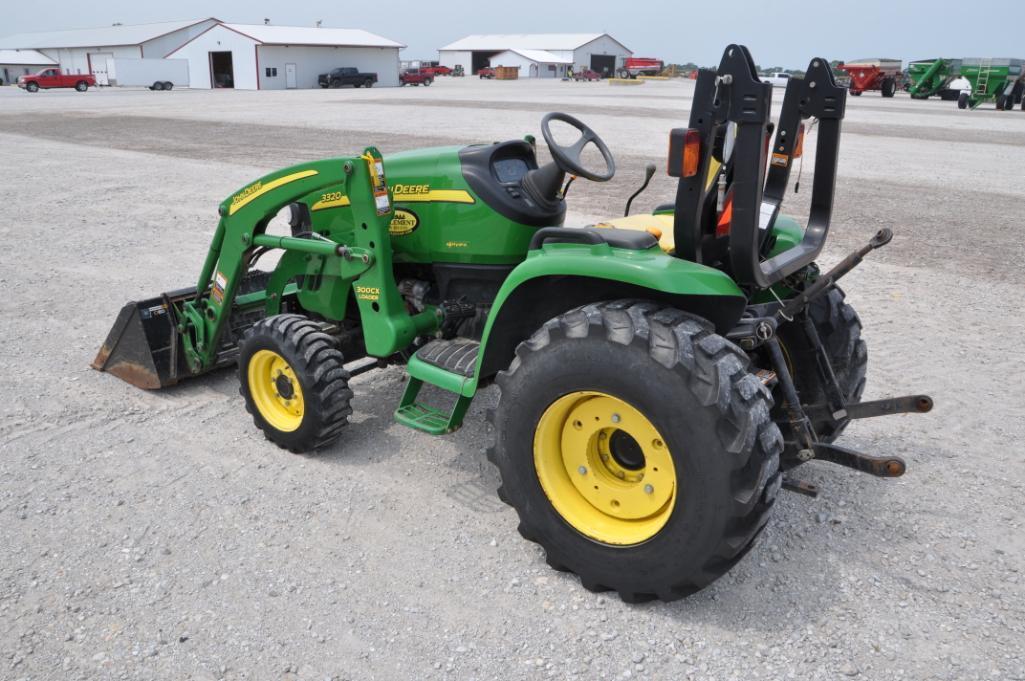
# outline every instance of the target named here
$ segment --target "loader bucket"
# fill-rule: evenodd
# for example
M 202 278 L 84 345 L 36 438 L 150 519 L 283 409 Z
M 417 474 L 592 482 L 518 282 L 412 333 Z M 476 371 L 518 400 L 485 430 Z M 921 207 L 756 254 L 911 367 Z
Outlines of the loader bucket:
M 135 386 L 146 389 L 159 389 L 176 384 L 180 378 L 190 376 L 180 347 L 175 316 L 174 303 L 195 298 L 196 288 L 190 288 L 163 294 L 154 298 L 126 304 L 121 310 L 110 332 L 91 365 L 95 369 L 108 372 Z

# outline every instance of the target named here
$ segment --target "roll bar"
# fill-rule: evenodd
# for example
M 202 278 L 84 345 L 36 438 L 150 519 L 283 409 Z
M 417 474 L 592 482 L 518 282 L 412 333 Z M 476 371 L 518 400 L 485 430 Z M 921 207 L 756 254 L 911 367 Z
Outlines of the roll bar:
M 703 263 L 704 215 L 706 197 L 716 187 L 707 181 L 718 131 L 731 122 L 737 127 L 731 160 L 733 201 L 729 240 L 729 265 L 738 284 L 765 289 L 812 262 L 821 251 L 827 237 L 832 212 L 841 124 L 845 109 L 846 89 L 836 85 L 829 62 L 820 58 L 812 59 L 804 77 L 792 77 L 786 87 L 779 124 L 771 150 L 766 145 L 769 133 L 772 86 L 760 81 L 750 54 L 745 46 L 729 45 L 717 70 L 699 70 L 689 126 L 698 132 L 701 142 L 697 172 L 689 177 L 680 177 L 673 228 L 678 256 Z M 801 243 L 767 260 L 761 261 L 761 247 L 776 218 L 786 192 L 803 119 L 818 118 L 819 125 L 809 221 Z

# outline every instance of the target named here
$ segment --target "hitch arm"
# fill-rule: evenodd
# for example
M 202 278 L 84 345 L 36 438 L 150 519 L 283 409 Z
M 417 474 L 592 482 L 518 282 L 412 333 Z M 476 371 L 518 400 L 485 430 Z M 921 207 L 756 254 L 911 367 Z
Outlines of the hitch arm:
M 926 413 L 932 410 L 933 404 L 932 398 L 927 395 L 910 395 L 900 397 L 888 398 L 845 405 L 842 411 L 834 412 L 826 405 L 818 404 L 804 407 L 811 418 L 828 418 L 834 421 L 863 419 L 889 415 L 908 413 Z
M 822 442 L 818 442 L 814 444 L 815 458 L 819 460 L 826 461 L 847 467 L 879 477 L 900 477 L 906 472 L 906 463 L 899 457 L 878 457 L 869 455 L 836 445 Z
M 786 302 L 787 303 L 776 312 L 777 320 L 790 320 L 816 298 L 862 262 L 865 256 L 872 251 L 889 243 L 894 235 L 889 228 L 883 228 L 863 247 L 850 254 L 839 263 L 826 273 L 818 277 L 815 282 Z

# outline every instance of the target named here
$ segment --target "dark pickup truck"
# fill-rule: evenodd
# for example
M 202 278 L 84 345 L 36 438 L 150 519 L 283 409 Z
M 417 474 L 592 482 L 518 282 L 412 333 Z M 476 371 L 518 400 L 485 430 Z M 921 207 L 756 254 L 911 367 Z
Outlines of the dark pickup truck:
M 359 72 L 356 68 L 347 67 L 337 68 L 328 73 L 318 75 L 318 82 L 321 88 L 339 88 L 346 85 L 350 85 L 354 87 L 363 87 L 370 88 L 377 82 L 378 78 L 376 73 L 367 73 Z

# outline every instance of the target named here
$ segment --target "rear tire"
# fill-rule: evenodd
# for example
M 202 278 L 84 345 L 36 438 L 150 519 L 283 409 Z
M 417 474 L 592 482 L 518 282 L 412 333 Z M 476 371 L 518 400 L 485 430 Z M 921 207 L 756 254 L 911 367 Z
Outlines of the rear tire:
M 957 105 L 959 109 L 967 109 L 969 104 L 969 95 L 966 93 L 960 93 L 957 100 Z
M 896 80 L 888 77 L 883 79 L 881 86 L 882 97 L 887 98 L 893 98 L 896 91 Z
M 374 82 L 370 79 L 364 80 L 363 87 L 368 89 L 373 87 Z
M 163 83 L 164 89 L 165 91 L 169 91 L 173 89 L 173 83 L 169 81 L 164 81 Z
M 432 85 L 433 80 L 431 79 L 426 79 L 424 82 L 424 86 L 428 86 Z
M 75 86 L 76 91 L 81 92 L 86 92 L 88 89 L 88 83 L 84 81 L 78 81 Z
M 828 356 L 845 402 L 849 404 L 860 402 L 866 383 L 868 355 L 866 342 L 861 338 L 862 325 L 856 312 L 845 300 L 845 296 L 841 288 L 835 287 L 813 301 L 807 309 Z M 794 323 L 787 323 L 778 328 L 778 336 L 791 370 L 802 404 L 827 404 L 827 395 L 818 371 L 815 355 L 802 327 L 802 321 L 799 317 Z M 784 465 L 794 462 L 799 448 L 787 424 L 782 399 L 778 399 L 773 414 L 783 433 L 786 444 L 784 455 Z M 835 424 L 828 419 L 812 420 L 812 426 L 819 439 L 826 442 L 833 442 L 848 425 L 849 420 Z
M 335 338 L 323 332 L 320 325 L 301 315 L 283 314 L 264 319 L 254 325 L 240 344 L 238 367 L 241 394 L 256 426 L 274 443 L 295 453 L 307 452 L 327 446 L 338 439 L 352 411 L 350 404 L 352 393 L 348 386 L 349 373 L 343 367 L 344 360 Z
M 778 467 L 783 438 L 770 416 L 771 395 L 748 369 L 748 358 L 738 347 L 715 333 L 709 321 L 655 303 L 626 300 L 585 305 L 551 320 L 518 346 L 512 364 L 495 379 L 501 391 L 498 407 L 488 415 L 497 439 L 487 455 L 502 475 L 499 496 L 518 511 L 520 534 L 544 547 L 550 567 L 578 574 L 584 587 L 592 591 L 615 590 L 627 602 L 680 599 L 712 583 L 745 556 L 767 521 L 782 479 Z M 628 455 L 621 458 L 615 451 L 617 437 Z M 569 461 L 586 455 L 590 468 Z M 608 477 L 609 466 L 617 466 L 614 477 Z
M 157 82 L 154 82 L 150 89 L 154 91 L 160 91 L 164 90 L 164 83 L 160 81 L 155 81 Z

